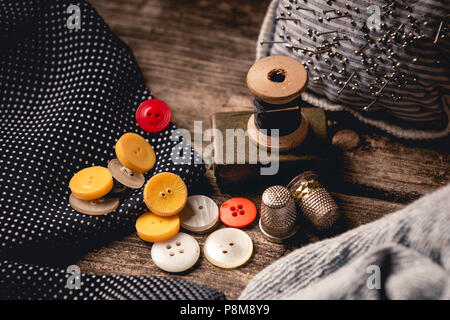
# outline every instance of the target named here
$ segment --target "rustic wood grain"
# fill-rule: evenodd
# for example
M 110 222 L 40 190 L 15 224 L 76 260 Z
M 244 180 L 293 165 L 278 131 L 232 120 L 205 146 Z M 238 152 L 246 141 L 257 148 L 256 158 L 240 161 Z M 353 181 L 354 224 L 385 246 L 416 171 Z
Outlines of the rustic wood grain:
M 257 35 L 269 1 L 253 0 L 242 1 L 136 0 L 91 0 L 90 2 L 116 34 L 130 46 L 142 71 L 147 84 L 154 95 L 166 101 L 173 108 L 173 121 L 178 126 L 192 131 L 194 120 L 203 120 L 204 130 L 210 126 L 209 114 L 221 111 L 228 105 L 236 105 L 236 101 L 247 101 L 249 94 L 245 85 L 245 75 L 254 60 Z M 177 277 L 216 288 L 222 291 L 231 299 L 236 298 L 251 278 L 266 266 L 295 249 L 379 218 L 402 207 L 413 200 L 440 187 L 450 180 L 449 140 L 432 143 L 412 143 L 399 140 L 355 122 L 346 114 L 329 114 L 337 123 L 331 130 L 352 128 L 361 133 L 361 146 L 350 152 L 337 152 L 333 173 L 323 178 L 342 211 L 343 217 L 334 230 L 321 235 L 305 222 L 296 238 L 284 245 L 273 244 L 264 240 L 255 223 L 246 230 L 255 243 L 255 252 L 250 261 L 242 267 L 234 270 L 224 270 L 214 267 L 202 257 L 193 270 Z M 156 268 L 150 257 L 150 245 L 142 241 L 133 234 L 85 255 L 78 263 L 82 271 L 103 274 L 170 275 Z M 237 194 L 222 193 L 215 183 L 215 179 L 209 171 L 204 182 L 191 191 L 210 195 L 218 204 Z M 253 186 L 248 186 L 248 194 L 238 194 L 248 197 L 259 205 L 260 197 Z M 207 236 L 195 236 L 202 245 Z
M 324 234 L 317 233 L 312 226 L 302 221 L 302 227 L 296 236 L 284 245 L 275 244 L 267 241 L 262 235 L 255 223 L 244 229 L 252 239 L 254 244 L 254 253 L 250 261 L 238 269 L 228 270 L 217 268 L 207 261 L 203 254 L 192 270 L 180 275 L 173 275 L 158 269 L 152 261 L 150 253 L 151 245 L 141 240 L 133 234 L 102 248 L 89 253 L 77 263 L 83 272 L 89 272 L 99 274 L 124 274 L 174 276 L 218 289 L 225 293 L 228 299 L 236 299 L 251 278 L 268 265 L 291 251 L 323 238 L 339 234 L 346 230 L 375 220 L 404 206 L 403 205 L 370 198 L 357 197 L 336 193 L 332 193 L 343 213 L 343 217 L 334 229 Z M 218 203 L 222 203 L 232 195 L 222 193 L 218 190 L 213 190 L 214 194 L 208 194 Z M 256 203 L 259 211 L 260 196 L 247 194 L 245 196 Z M 207 235 L 200 235 L 192 234 L 199 242 L 202 249 Z

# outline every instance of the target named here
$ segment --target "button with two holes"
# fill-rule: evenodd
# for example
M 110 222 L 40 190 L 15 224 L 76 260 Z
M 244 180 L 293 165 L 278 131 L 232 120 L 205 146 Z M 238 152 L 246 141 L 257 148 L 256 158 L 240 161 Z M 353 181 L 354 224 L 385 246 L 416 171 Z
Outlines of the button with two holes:
M 206 196 L 202 195 L 194 195 L 188 197 L 188 202 L 184 208 L 180 213 L 181 227 L 192 232 L 203 233 L 208 231 L 215 227 L 218 221 L 219 217 L 219 213 L 217 204 L 210 198 Z
M 257 208 L 250 200 L 243 198 L 236 197 L 228 200 L 221 205 L 220 210 L 220 218 L 222 222 L 226 225 L 230 227 L 237 228 L 243 228 L 248 226 L 255 220 L 257 213 Z
M 74 210 L 81 213 L 91 215 L 101 215 L 109 213 L 115 210 L 119 205 L 119 199 L 115 198 L 104 198 L 113 189 L 113 178 L 108 169 L 98 166 L 93 167 L 85 168 L 77 172 L 72 178 L 69 183 L 71 194 L 69 198 L 69 203 Z
M 163 101 L 158 99 L 149 99 L 140 104 L 136 111 L 136 120 L 140 128 L 147 132 L 154 133 L 164 130 L 169 124 L 171 120 L 171 110 L 169 106 Z
M 163 172 L 155 175 L 148 181 L 144 189 L 144 201 L 149 210 L 154 213 L 161 216 L 170 216 L 178 213 L 186 206 L 188 192 L 185 183 L 181 177 L 173 173 L 167 172 Z
M 180 226 L 180 218 L 176 215 L 168 217 L 162 217 L 150 212 L 148 212 L 141 215 L 137 220 L 135 225 L 138 236 L 143 240 L 149 242 L 159 242 L 168 240 L 175 236 L 179 232 Z
M 204 249 L 204 253 L 207 260 L 218 267 L 227 269 L 232 268 L 236 268 L 247 262 L 251 257 L 253 250 L 253 244 L 251 238 L 244 231 L 234 228 L 223 228 L 211 233 L 205 241 Z
M 94 167 L 85 168 L 79 171 L 74 175 L 70 181 L 69 186 L 73 195 L 77 198 L 83 200 L 95 200 L 100 198 L 104 196 L 112 190 L 113 186 L 113 181 L 112 177 L 110 173 L 106 168 L 98 166 L 92 166 Z
M 134 133 L 126 133 L 120 137 L 115 146 L 115 150 L 117 158 L 112 160 L 108 163 L 108 169 L 116 180 L 125 186 L 136 189 L 142 187 L 145 181 L 144 173 L 152 169 L 156 162 L 156 156 L 154 151 L 150 144 L 145 139 L 139 135 Z
M 200 247 L 196 239 L 185 233 L 181 232 L 169 240 L 153 244 L 151 251 L 151 256 L 154 263 L 161 269 L 168 272 L 177 273 L 185 271 L 193 267 L 198 260 L 200 255 Z

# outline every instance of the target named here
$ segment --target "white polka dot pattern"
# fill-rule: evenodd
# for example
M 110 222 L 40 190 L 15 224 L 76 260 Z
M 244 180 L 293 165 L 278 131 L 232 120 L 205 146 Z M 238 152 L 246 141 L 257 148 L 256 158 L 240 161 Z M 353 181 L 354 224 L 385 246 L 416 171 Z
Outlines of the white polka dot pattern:
M 70 300 L 101 300 L 122 299 L 145 300 L 143 299 L 160 300 L 174 299 L 193 300 L 225 299 L 224 295 L 218 291 L 175 278 L 154 276 L 101 275 L 85 274 L 81 273 L 80 278 L 79 289 L 67 289 L 67 282 L 71 274 L 62 269 L 34 266 L 15 262 L 3 261 L 0 265 L 0 298 L 5 299 L 47 299 Z
M 172 148 L 180 141 L 172 141 L 171 136 L 176 128 L 172 123 L 164 131 L 154 134 L 145 133 L 135 122 L 135 111 L 141 102 L 152 97 L 146 87 L 141 73 L 129 48 L 113 34 L 89 4 L 79 1 L 25 1 L 0 1 L 0 147 L 0 258 L 27 248 L 62 246 L 75 246 L 79 243 L 94 243 L 116 233 L 131 230 L 137 217 L 145 211 L 141 189 L 134 190 L 122 199 L 116 211 L 105 216 L 87 216 L 74 211 L 69 204 L 69 181 L 73 174 L 83 168 L 94 165 L 106 166 L 109 160 L 115 158 L 114 145 L 118 138 L 126 132 L 135 132 L 146 138 L 154 148 L 158 161 L 154 168 L 146 175 L 147 180 L 153 174 L 169 171 L 181 176 L 189 188 L 203 172 L 205 167 L 195 164 L 173 164 L 171 157 Z M 79 6 L 81 11 L 81 29 L 68 29 L 66 23 L 69 15 L 66 10 L 70 3 Z M 133 282 L 134 277 L 110 277 L 114 280 Z M 199 157 L 189 148 L 192 154 L 181 157 L 183 159 Z M 173 280 L 147 280 L 149 284 L 154 283 Z M 100 298 L 110 298 L 105 290 Z M 96 281 L 103 277 L 91 276 Z

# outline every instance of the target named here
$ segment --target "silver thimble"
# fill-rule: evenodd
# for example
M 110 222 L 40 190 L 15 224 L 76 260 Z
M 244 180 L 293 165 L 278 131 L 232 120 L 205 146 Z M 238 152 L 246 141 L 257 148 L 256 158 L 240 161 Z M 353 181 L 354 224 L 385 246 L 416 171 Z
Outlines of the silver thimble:
M 261 217 L 259 222 L 259 226 L 264 236 L 270 241 L 279 243 L 292 236 L 297 232 L 298 228 L 296 221 L 296 205 L 288 189 L 283 186 L 278 185 L 267 188 L 262 195 L 261 210 Z
M 322 230 L 331 227 L 338 219 L 340 214 L 339 209 L 335 202 L 329 193 L 320 183 L 317 174 L 312 171 L 307 171 L 295 177 L 288 185 L 288 188 L 292 196 L 299 207 L 302 213 L 317 229 Z

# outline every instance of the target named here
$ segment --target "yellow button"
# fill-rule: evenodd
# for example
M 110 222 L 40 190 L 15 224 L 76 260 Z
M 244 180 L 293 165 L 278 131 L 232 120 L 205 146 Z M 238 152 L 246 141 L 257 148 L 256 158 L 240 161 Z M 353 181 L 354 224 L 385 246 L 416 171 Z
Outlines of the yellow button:
M 138 236 L 143 240 L 149 242 L 159 242 L 168 240 L 173 237 L 179 232 L 180 226 L 180 221 L 179 216 L 175 215 L 168 217 L 162 217 L 149 212 L 142 214 L 137 220 L 135 224 Z
M 118 159 L 122 165 L 136 173 L 141 174 L 146 172 L 150 170 L 155 164 L 156 160 L 156 156 L 154 151 L 150 144 L 142 137 L 140 135 L 133 133 L 126 133 L 118 140 L 115 147 L 116 155 Z
M 70 181 L 69 186 L 73 195 L 77 198 L 83 200 L 95 200 L 100 198 L 110 192 L 113 187 L 113 180 L 112 176 L 107 168 L 97 166 L 86 168 L 81 170 L 74 175 Z
M 178 175 L 167 172 L 163 172 L 155 175 L 148 181 L 144 189 L 144 201 L 151 212 L 161 216 L 170 216 L 178 213 L 185 207 L 187 200 L 187 188 L 183 180 Z

